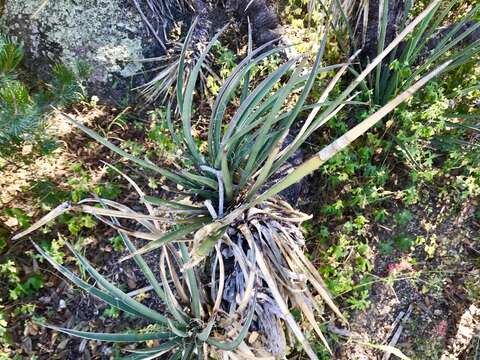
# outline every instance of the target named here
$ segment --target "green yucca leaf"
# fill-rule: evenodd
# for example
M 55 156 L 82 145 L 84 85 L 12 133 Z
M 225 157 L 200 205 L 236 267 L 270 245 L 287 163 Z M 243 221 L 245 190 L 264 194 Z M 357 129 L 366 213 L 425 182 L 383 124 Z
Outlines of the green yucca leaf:
M 256 170 L 264 162 L 266 158 L 270 159 L 264 164 L 255 184 L 247 198 L 250 198 L 263 184 L 272 173 L 270 171 L 276 158 L 271 153 L 279 151 L 281 144 L 288 134 L 291 126 L 303 108 L 305 102 L 313 86 L 315 79 L 319 72 L 321 61 L 323 57 L 327 40 L 327 32 L 323 38 L 313 66 L 299 99 L 283 125 L 283 131 L 278 134 L 276 141 L 271 142 L 269 146 L 264 149 L 264 156 L 257 159 L 253 158 L 261 145 L 262 138 L 263 140 L 269 131 L 275 116 L 280 109 L 291 90 L 287 82 L 285 93 L 280 95 L 275 104 L 269 116 L 266 120 L 258 136 L 246 167 L 245 171 L 246 175 L 252 173 L 252 170 Z M 293 75 L 291 80 L 293 80 L 291 86 L 295 85 L 297 76 Z M 254 160 L 257 160 L 257 166 L 253 168 Z
M 381 53 L 384 49 L 385 43 L 386 33 L 388 22 L 389 0 L 380 0 L 379 6 L 382 11 L 380 11 L 381 16 L 380 21 L 380 30 L 377 47 L 377 53 Z M 376 70 L 376 74 L 375 79 L 376 83 L 374 96 L 377 104 L 380 96 L 379 92 L 380 88 L 382 65 L 378 63 Z
M 226 26 L 216 33 L 201 54 L 189 76 L 183 96 L 178 101 L 182 106 L 180 107 L 183 127 L 183 136 L 191 155 L 198 166 L 204 165 L 205 161 L 201 155 L 193 139 L 192 135 L 191 120 L 193 105 L 193 97 L 196 83 L 203 63 L 208 53 L 226 28 Z
M 163 353 L 158 354 L 156 353 L 155 353 L 153 354 L 134 354 L 118 358 L 120 359 L 118 360 L 148 360 L 158 358 L 158 356 Z
M 184 270 L 186 272 L 187 278 L 188 287 L 190 292 L 191 298 L 191 305 L 193 312 L 194 318 L 201 319 L 200 291 L 198 285 L 195 273 L 192 267 Z M 188 253 L 188 249 L 184 243 L 180 243 L 179 246 L 183 263 L 184 265 L 190 263 L 190 257 Z
M 446 70 L 452 61 L 448 61 L 435 69 L 417 82 L 408 89 L 356 126 L 319 152 L 313 157 L 301 165 L 279 182 L 275 184 L 254 200 L 250 205 L 258 204 L 285 189 L 289 186 L 299 181 L 304 177 L 316 170 L 334 155 L 344 149 L 356 139 L 367 131 L 384 117 L 396 108 L 400 104 L 425 85 L 426 83 Z
M 184 68 L 185 59 L 187 50 L 190 45 L 193 33 L 194 30 L 198 21 L 198 16 L 194 21 L 188 32 L 183 45 L 179 61 L 179 70 Z M 184 99 L 183 95 L 184 87 L 184 75 L 182 70 L 178 71 L 177 84 L 176 83 L 177 89 L 177 100 L 179 109 L 183 109 Z
M 169 243 L 176 241 L 184 241 L 186 236 L 199 229 L 212 220 L 205 217 L 191 219 L 191 223 L 184 225 L 180 225 L 175 229 L 168 232 L 158 239 L 153 241 L 141 248 L 137 250 L 133 253 L 120 259 L 120 261 L 124 261 L 129 259 L 137 255 L 143 254 L 159 248 Z
M 193 183 L 197 183 L 197 184 L 205 186 L 215 191 L 218 190 L 218 183 L 215 181 L 207 177 L 195 174 L 189 172 L 184 170 L 181 173 L 183 176 Z
M 288 150 L 284 152 L 280 158 L 276 161 L 272 168 L 273 173 L 277 171 L 285 161 L 291 157 L 314 131 L 318 129 L 318 124 L 324 122 L 323 120 L 336 110 L 341 103 L 348 97 L 357 86 L 361 84 L 368 75 L 375 69 L 377 65 L 381 63 L 386 56 L 400 44 L 416 27 L 420 23 L 427 17 L 429 16 L 432 10 L 436 8 L 441 0 L 434 0 L 431 4 L 406 26 L 400 34 L 369 64 L 325 110 L 313 121 L 309 128 L 299 136 L 288 146 Z
M 461 31 L 467 22 L 472 20 L 480 9 L 480 5 L 477 5 L 446 33 L 442 34 L 439 30 L 442 24 L 448 19 L 451 9 L 457 4 L 458 0 L 451 1 L 435 3 L 429 14 L 422 21 L 412 34 L 411 38 L 406 42 L 404 46 L 395 48 L 392 52 L 387 63 L 379 64 L 376 72 L 374 90 L 375 95 L 374 102 L 380 105 L 384 104 L 402 90 L 410 86 L 412 82 L 439 61 L 456 60 L 450 65 L 450 69 L 472 60 L 473 56 L 479 52 L 480 43 L 476 42 L 462 49 L 461 44 L 463 40 L 480 26 L 477 21 L 465 31 Z M 386 27 L 387 17 L 381 19 L 378 52 L 381 53 L 382 38 L 386 35 L 382 32 Z M 407 6 L 400 28 L 407 28 L 406 21 L 410 7 Z M 436 42 L 439 37 L 438 42 L 432 50 L 427 47 L 432 43 Z M 379 2 L 379 6 L 387 7 L 388 2 Z M 400 68 L 391 68 L 391 64 L 399 64 Z M 380 14 L 383 8 L 380 7 Z M 410 73 L 412 75 L 404 75 Z
M 233 197 L 233 192 L 234 192 L 232 175 L 228 164 L 228 154 L 225 150 L 222 155 L 221 162 L 221 175 L 225 188 L 225 196 L 227 200 L 227 201 L 231 201 Z
M 181 359 L 182 360 L 187 360 L 191 359 L 192 356 L 195 349 L 195 343 L 191 342 L 193 343 L 189 343 L 186 347 L 185 345 Z
M 93 296 L 99 299 L 112 306 L 132 315 L 145 318 L 151 321 L 150 317 L 143 315 L 142 313 L 135 310 L 121 301 L 121 300 L 105 292 L 100 290 L 84 281 L 73 273 L 67 268 L 59 264 L 49 255 L 41 248 L 37 244 L 33 243 L 33 244 L 36 249 L 56 270 L 60 272 L 69 280 L 80 288 L 86 291 Z
M 164 292 L 157 280 L 153 272 L 142 257 L 136 254 L 133 258 L 139 267 L 145 277 L 149 283 L 153 288 L 160 299 L 164 300 L 165 296 Z M 137 249 L 127 235 L 121 232 L 118 232 L 127 248 L 133 255 L 137 250 Z
M 181 328 L 175 323 L 171 320 L 168 321 L 168 322 L 170 330 L 177 336 L 181 338 L 185 339 L 189 337 L 189 335 L 184 327 Z
M 159 198 L 151 196 L 144 196 L 143 199 L 146 202 L 155 205 L 177 210 L 184 210 L 199 211 L 203 212 L 206 211 L 202 208 L 196 206 L 188 205 L 179 202 L 166 200 Z
M 170 360 L 180 360 L 182 355 L 182 349 L 179 350 L 172 355 L 169 359 Z
M 204 181 L 195 183 L 189 180 L 186 175 L 181 174 L 177 174 L 169 170 L 157 166 L 149 161 L 140 159 L 130 154 L 112 143 L 94 131 L 77 121 L 73 118 L 65 114 L 63 114 L 65 118 L 96 141 L 100 143 L 119 155 L 133 162 L 142 167 L 153 171 L 163 176 L 174 183 L 182 186 L 187 189 L 188 194 L 197 194 L 207 198 L 215 199 L 218 193 L 202 189 L 202 186 L 205 185 L 205 179 L 200 177 L 196 180 L 202 179 Z M 191 175 L 189 179 L 193 179 Z
M 123 302 L 131 308 L 149 318 L 154 322 L 166 325 L 169 319 L 139 302 L 131 298 L 117 287 L 112 284 L 107 280 L 94 268 L 90 264 L 85 258 L 81 255 L 68 243 L 66 243 L 67 246 L 81 264 L 90 275 L 104 288 L 113 296 L 117 297 Z
M 193 185 L 182 177 L 168 170 L 159 167 L 145 160 L 139 159 L 113 144 L 103 137 L 66 114 L 63 114 L 65 118 L 92 138 L 98 142 L 105 146 L 119 155 L 135 163 L 144 168 L 149 169 L 163 176 L 177 184 L 180 184 L 187 187 Z
M 262 162 L 258 161 L 259 157 L 259 153 L 266 142 L 265 141 L 266 137 L 271 133 L 273 124 L 285 101 L 291 94 L 292 90 L 297 83 L 300 77 L 299 71 L 295 71 L 293 75 L 290 78 L 288 82 L 279 92 L 268 116 L 264 120 L 256 137 L 253 143 L 243 175 L 239 185 L 242 188 L 255 170 Z M 277 146 L 273 141 L 271 146 Z M 283 130 L 288 132 L 288 127 Z
M 425 22 L 425 26 L 422 26 L 417 32 L 415 37 L 415 41 L 408 44 L 408 50 L 407 54 L 412 54 L 408 57 L 414 58 L 418 56 L 420 52 L 424 49 L 428 41 L 434 33 L 438 31 L 438 27 L 440 26 L 442 22 L 456 3 L 458 3 L 458 0 L 453 0 L 448 3 L 440 13 L 434 16 L 439 9 L 441 4 L 432 12 L 431 16 L 427 18 Z M 442 42 L 446 40 L 448 41 L 449 35 L 455 33 L 456 29 L 452 29 L 455 30 L 449 33 L 442 41 Z M 429 22 L 428 31 L 425 31 Z M 408 12 L 403 15 L 408 17 Z
M 52 325 L 40 324 L 43 326 L 51 329 L 57 331 L 70 335 L 90 340 L 104 341 L 111 342 L 142 342 L 152 340 L 166 340 L 175 337 L 175 334 L 168 332 L 142 333 L 99 333 L 80 331 L 59 327 Z
M 222 144 L 225 144 L 233 134 L 237 128 L 243 125 L 241 120 L 246 120 L 248 115 L 253 110 L 256 105 L 258 105 L 263 98 L 268 95 L 275 85 L 280 79 L 283 76 L 290 70 L 297 60 L 296 58 L 287 62 L 281 66 L 258 85 L 253 92 L 249 94 L 249 95 L 237 110 L 235 114 L 229 123 L 222 139 Z
M 186 326 L 188 321 L 188 316 L 184 313 L 176 300 L 172 291 L 169 285 L 166 273 L 165 260 L 166 255 L 167 257 L 166 251 L 164 246 L 161 253 L 160 262 L 160 273 L 163 286 L 165 290 L 165 296 L 164 300 L 167 307 L 169 311 L 174 317 L 182 326 Z
M 251 73 L 250 68 L 245 74 L 243 83 L 242 92 L 240 99 L 240 102 L 243 102 L 248 95 L 250 82 L 250 77 Z M 251 27 L 251 25 L 250 18 L 247 18 L 248 28 L 248 36 L 247 53 L 247 57 L 251 57 L 253 50 L 252 25 Z
M 325 34 L 323 38 L 314 63 L 304 88 L 301 95 L 294 108 L 290 115 L 290 119 L 286 125 L 289 129 L 297 117 L 302 109 L 312 89 L 315 80 L 317 76 L 320 72 L 328 71 L 330 67 L 324 68 L 320 68 L 328 38 L 328 27 L 325 31 Z
M 210 336 L 210 335 L 215 324 L 215 313 L 212 318 L 208 323 L 204 330 L 197 334 L 197 338 L 201 341 L 203 342 L 207 341 Z
M 171 340 L 169 340 L 165 342 L 160 345 L 151 347 L 150 348 L 140 349 L 130 350 L 132 353 L 137 354 L 152 354 L 161 352 L 171 350 L 177 346 L 182 342 L 182 339 L 175 337 Z
M 222 121 L 229 102 L 234 95 L 236 90 L 242 79 L 246 77 L 252 67 L 269 56 L 282 51 L 286 47 L 277 47 L 262 53 L 267 47 L 273 44 L 276 40 L 272 40 L 259 47 L 253 51 L 243 60 L 237 65 L 220 89 L 213 108 L 209 126 L 208 136 L 209 154 L 211 162 L 221 158 L 220 151 Z M 247 97 L 248 91 L 244 88 L 245 92 L 244 97 Z

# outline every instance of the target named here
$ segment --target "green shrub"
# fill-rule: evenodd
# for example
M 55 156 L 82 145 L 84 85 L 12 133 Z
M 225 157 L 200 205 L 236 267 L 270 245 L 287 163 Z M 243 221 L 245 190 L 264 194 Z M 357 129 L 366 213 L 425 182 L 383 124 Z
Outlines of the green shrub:
M 48 138 L 45 133 L 45 127 L 48 116 L 52 111 L 52 106 L 59 107 L 68 106 L 82 99 L 85 93 L 82 83 L 88 76 L 88 67 L 80 63 L 75 69 L 59 63 L 53 67 L 51 83 L 44 88 L 33 93 L 26 83 L 20 80 L 21 71 L 20 67 L 23 56 L 22 47 L 7 37 L 0 37 L 0 155 L 14 154 L 25 141 L 37 143 L 47 142 Z

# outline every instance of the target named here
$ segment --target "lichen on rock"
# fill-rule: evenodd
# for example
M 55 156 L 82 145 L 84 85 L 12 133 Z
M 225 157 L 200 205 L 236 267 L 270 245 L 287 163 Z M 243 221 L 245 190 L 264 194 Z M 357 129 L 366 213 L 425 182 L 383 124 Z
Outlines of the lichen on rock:
M 2 20 L 3 28 L 7 33 L 16 37 L 24 44 L 30 62 L 28 65 L 38 72 L 46 74 L 53 63 L 61 62 L 72 65 L 80 60 L 91 65 L 92 71 L 91 83 L 98 85 L 113 81 L 117 82 L 122 78 L 126 79 L 142 70 L 141 60 L 145 50 L 153 45 L 145 31 L 141 18 L 135 9 L 127 0 L 6 0 Z

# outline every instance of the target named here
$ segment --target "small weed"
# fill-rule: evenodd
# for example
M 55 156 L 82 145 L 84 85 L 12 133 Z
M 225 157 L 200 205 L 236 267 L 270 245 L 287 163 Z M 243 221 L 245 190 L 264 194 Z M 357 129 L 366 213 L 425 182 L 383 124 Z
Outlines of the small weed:
M 406 234 L 400 234 L 394 238 L 394 243 L 397 248 L 402 251 L 407 251 L 411 249 L 415 242 L 413 238 Z
M 4 212 L 5 216 L 10 217 L 12 217 L 16 219 L 20 227 L 20 228 L 25 229 L 31 226 L 31 217 L 26 214 L 22 209 L 18 208 L 9 208 L 11 209 L 6 209 Z
M 413 219 L 413 215 L 410 211 L 406 210 L 402 210 L 394 215 L 394 219 L 397 224 L 400 225 L 405 225 Z
M 114 250 L 118 252 L 122 252 L 124 249 L 124 243 L 122 238 L 120 237 L 122 236 L 115 236 L 110 239 L 110 243 L 111 243 Z
M 13 260 L 9 260 L 4 263 L 0 264 L 0 276 L 9 284 L 8 289 L 8 296 L 10 300 L 17 300 L 22 297 L 31 295 L 43 287 L 43 282 L 42 278 L 40 274 L 32 274 L 24 281 L 21 280 L 16 264 Z
M 150 128 L 147 134 L 149 139 L 153 140 L 158 150 L 162 153 L 170 153 L 174 148 L 174 143 L 168 128 L 165 109 L 157 109 L 150 114 L 151 121 Z
M 393 254 L 394 249 L 392 241 L 385 241 L 379 243 L 379 250 L 382 255 L 389 255 Z
M 105 318 L 110 318 L 115 319 L 119 317 L 121 312 L 120 311 L 118 308 L 110 306 L 103 311 L 102 317 Z

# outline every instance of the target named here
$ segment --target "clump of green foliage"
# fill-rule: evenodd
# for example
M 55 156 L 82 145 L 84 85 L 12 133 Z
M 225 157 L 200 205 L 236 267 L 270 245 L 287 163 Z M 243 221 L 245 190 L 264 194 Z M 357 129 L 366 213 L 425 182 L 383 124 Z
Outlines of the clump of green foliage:
M 377 65 L 375 70 L 369 78 L 370 86 L 373 91 L 372 102 L 376 105 L 383 105 L 399 93 L 410 86 L 415 79 L 425 73 L 433 66 L 449 59 L 457 63 L 457 66 L 468 63 L 474 60 L 480 46 L 480 39 L 468 40 L 469 35 L 473 34 L 480 28 L 480 24 L 477 20 L 480 13 L 480 5 L 474 6 L 451 26 L 446 26 L 450 22 L 451 11 L 461 0 L 453 0 L 439 3 L 429 15 L 412 34 L 405 43 L 395 49 L 385 61 Z M 380 15 L 379 20 L 377 48 L 377 54 L 381 52 L 390 44 L 386 43 L 390 8 L 388 1 L 380 1 L 378 11 Z M 411 2 L 406 2 L 404 11 L 400 20 L 398 31 L 402 31 L 407 25 L 409 18 L 414 11 L 418 11 Z
M 68 106 L 82 99 L 85 93 L 82 83 L 88 76 L 88 67 L 80 63 L 75 69 L 63 64 L 58 64 L 53 67 L 51 82 L 38 90 L 34 91 L 21 79 L 22 72 L 20 67 L 24 56 L 24 52 L 21 46 L 8 37 L 0 36 L 0 154 L 5 155 L 16 153 L 25 141 L 41 144 L 47 139 L 44 132 L 45 122 L 53 107 L 63 107 Z

